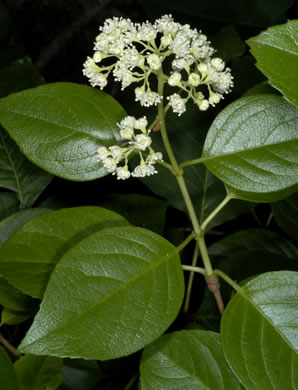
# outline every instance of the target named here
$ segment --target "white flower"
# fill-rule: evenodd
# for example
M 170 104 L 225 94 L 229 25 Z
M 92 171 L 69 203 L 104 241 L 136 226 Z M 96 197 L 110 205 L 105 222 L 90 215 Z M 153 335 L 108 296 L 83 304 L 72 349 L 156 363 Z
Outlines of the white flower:
M 222 59 L 218 58 L 214 58 L 211 60 L 211 64 L 216 70 L 221 71 L 224 69 L 225 65 L 224 61 Z
M 216 104 L 218 104 L 222 97 L 223 96 L 217 93 L 212 93 L 211 95 L 210 93 L 209 100 L 208 98 L 210 104 L 213 106 Z
M 107 158 L 103 161 L 103 165 L 108 171 L 108 172 L 112 173 L 113 172 L 117 169 L 117 164 L 116 160 L 112 159 L 114 158 L 109 157 Z
M 201 111 L 206 111 L 209 107 L 209 101 L 205 99 L 204 100 L 200 100 L 197 102 L 198 106 Z
M 122 86 L 121 89 L 123 90 L 127 87 L 132 83 L 133 77 L 132 72 L 120 63 L 117 63 L 116 66 L 113 71 L 113 74 L 116 81 L 120 81 L 122 82 Z
M 132 143 L 136 149 L 138 149 L 143 151 L 147 150 L 145 149 L 150 146 L 152 142 L 151 137 L 148 136 L 144 134 L 137 134 L 135 138 L 135 142 Z
M 116 160 L 117 164 L 123 157 L 123 152 L 122 148 L 116 145 L 109 147 L 110 152 L 111 151 L 113 159 Z
M 141 130 L 146 128 L 148 124 L 146 117 L 142 117 L 135 121 L 134 128 L 137 129 Z
M 122 167 L 118 167 L 116 171 L 112 174 L 116 174 L 118 180 L 124 180 L 128 179 L 131 175 L 130 170 L 129 172 L 128 167 L 129 166 L 125 165 Z
M 230 70 L 228 67 L 225 72 L 220 74 L 218 80 L 211 85 L 214 90 L 222 94 L 224 93 L 228 93 L 233 85 L 233 78 L 231 75 Z
M 168 84 L 173 87 L 178 85 L 180 83 L 181 79 L 181 74 L 177 72 L 173 72 L 175 73 L 172 73 L 168 80 Z
M 141 105 L 147 107 L 158 104 L 161 100 L 161 96 L 157 93 L 153 92 L 146 92 L 141 88 L 136 88 L 135 91 L 135 100 L 140 102 Z
M 147 165 L 144 160 L 141 160 L 141 161 L 140 165 L 135 168 L 132 174 L 133 177 L 141 177 L 150 176 L 156 173 L 158 173 L 157 172 L 153 165 Z
M 103 146 L 100 146 L 97 151 L 98 156 L 98 160 L 100 161 L 104 161 L 108 156 L 108 152 L 109 153 L 107 148 Z
M 169 103 L 173 110 L 173 112 L 178 113 L 178 116 L 185 112 L 186 109 L 184 99 L 180 98 L 182 97 L 176 93 L 168 97 Z
M 147 57 L 147 61 L 151 69 L 156 70 L 158 70 L 161 66 L 161 62 L 160 57 L 156 54 L 151 54 Z
M 200 83 L 201 80 L 199 75 L 196 73 L 190 73 L 188 80 L 189 84 L 195 87 L 197 87 Z
M 155 40 L 157 33 L 157 32 L 153 25 L 148 22 L 147 22 L 145 23 L 144 23 L 140 26 L 138 31 L 137 34 L 137 39 L 144 41 L 151 41 Z
M 152 152 L 147 156 L 146 161 L 147 163 L 152 165 L 153 164 L 154 164 L 158 161 L 163 161 L 163 158 L 162 153 L 158 152 Z

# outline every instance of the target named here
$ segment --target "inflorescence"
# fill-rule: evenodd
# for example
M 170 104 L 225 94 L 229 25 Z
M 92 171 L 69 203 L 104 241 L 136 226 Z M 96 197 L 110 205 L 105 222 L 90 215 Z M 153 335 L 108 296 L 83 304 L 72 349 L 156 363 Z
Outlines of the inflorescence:
M 155 165 L 157 161 L 162 161 L 162 154 L 159 152 L 155 152 L 151 147 L 152 140 L 147 129 L 147 119 L 144 117 L 137 119 L 131 116 L 127 116 L 118 124 L 121 137 L 126 140 L 127 146 L 123 147 L 115 145 L 108 148 L 104 146 L 99 147 L 98 152 L 98 159 L 108 171 L 114 175 L 117 175 L 117 180 L 123 180 L 127 179 L 131 176 L 136 177 L 143 177 L 152 175 L 156 173 Z M 140 164 L 131 172 L 129 171 L 128 164 L 128 158 L 131 154 L 137 152 L 140 158 Z M 124 165 L 119 165 L 117 164 L 124 162 Z
M 228 93 L 233 85 L 233 79 L 229 68 L 225 68 L 225 62 L 218 57 L 212 58 L 214 51 L 205 35 L 195 29 L 191 29 L 188 24 L 182 25 L 174 21 L 171 15 L 165 15 L 153 23 L 146 22 L 141 24 L 133 22 L 129 19 L 115 18 L 106 20 L 95 40 L 94 47 L 95 52 L 93 58 L 89 57 L 84 64 L 83 74 L 88 77 L 92 86 L 99 86 L 102 90 L 107 84 L 108 76 L 112 73 L 115 80 L 121 82 L 123 90 L 134 82 L 139 84 L 135 89 L 135 99 L 143 106 L 151 106 L 160 103 L 163 97 L 156 92 L 151 90 L 150 76 L 154 74 L 162 78 L 171 87 L 175 88 L 175 92 L 167 97 L 168 101 L 174 112 L 180 115 L 186 111 L 186 103 L 190 98 L 197 104 L 200 110 L 205 111 L 210 105 L 214 106 L 223 98 L 223 94 Z M 168 58 L 171 63 L 172 72 L 168 75 L 163 73 L 162 64 Z
M 222 59 L 216 57 L 211 58 L 215 51 L 211 46 L 205 35 L 195 29 L 191 29 L 188 24 L 182 25 L 174 21 L 171 15 L 165 15 L 152 23 L 134 23 L 130 20 L 116 17 L 106 20 L 95 40 L 93 57 L 88 57 L 84 65 L 83 73 L 89 80 L 90 84 L 94 87 L 99 86 L 101 90 L 107 85 L 109 75 L 112 74 L 115 80 L 121 82 L 122 91 L 133 83 L 138 83 L 135 89 L 135 100 L 143 106 L 148 107 L 162 103 L 164 99 L 172 109 L 179 116 L 186 111 L 186 103 L 191 99 L 202 112 L 220 102 L 224 94 L 229 92 L 233 84 L 233 77 Z M 127 143 L 127 147 L 122 148 L 116 145 L 108 148 L 102 146 L 98 150 L 99 160 L 108 171 L 116 175 L 118 179 L 126 179 L 131 176 L 142 177 L 151 175 L 157 172 L 153 164 L 162 159 L 161 153 L 155 153 L 151 147 L 151 139 L 146 129 L 147 121 L 145 117 L 138 119 L 128 116 L 119 123 L 120 134 Z M 152 85 L 152 74 L 168 85 L 168 95 L 165 100 Z M 140 159 L 140 165 L 130 172 L 127 165 L 128 157 L 134 152 L 138 152 Z M 170 73 L 165 75 L 163 64 L 165 60 L 169 62 Z M 143 157 L 143 152 L 147 152 L 147 158 Z M 125 165 L 118 166 L 123 160 Z M 139 134 L 135 134 L 135 130 L 140 130 Z

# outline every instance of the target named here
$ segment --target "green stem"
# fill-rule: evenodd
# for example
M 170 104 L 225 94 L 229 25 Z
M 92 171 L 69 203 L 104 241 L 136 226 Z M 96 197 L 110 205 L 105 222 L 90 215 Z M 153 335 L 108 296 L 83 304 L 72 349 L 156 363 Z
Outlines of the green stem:
M 194 276 L 194 271 L 191 271 L 189 277 L 187 288 L 186 296 L 185 298 L 184 309 L 183 309 L 185 313 L 188 311 L 190 302 L 190 299 L 192 287 Z M 192 261 L 192 267 L 196 267 L 199 253 L 199 248 L 197 244 L 195 247 L 195 248 Z
M 205 206 L 207 190 L 208 186 L 208 170 L 206 167 L 205 174 L 203 190 L 201 205 L 200 221 L 200 225 L 203 222 Z
M 196 233 L 193 233 L 189 235 L 180 245 L 176 247 L 177 251 L 179 252 L 185 248 L 196 236 Z
M 137 379 L 138 375 L 139 374 L 137 374 L 133 375 L 133 376 L 124 388 L 124 390 L 128 390 L 131 389 L 131 388 Z
M 222 209 L 232 198 L 231 194 L 227 194 L 225 198 L 223 200 L 210 214 L 204 221 L 201 226 L 201 228 L 203 231 L 205 230 L 207 226 L 211 221 Z
M 205 269 L 200 267 L 194 266 L 182 265 L 182 269 L 188 271 L 196 272 L 202 274 L 203 276 L 207 276 L 206 275 Z
M 235 282 L 227 275 L 222 271 L 218 269 L 216 269 L 215 268 L 214 273 L 223 279 L 231 286 L 237 291 L 241 290 L 240 289 L 240 286 Z
M 198 164 L 203 162 L 204 158 L 196 158 L 198 159 L 194 159 L 192 160 L 186 161 L 180 164 L 180 168 L 184 168 L 184 167 L 193 165 Z

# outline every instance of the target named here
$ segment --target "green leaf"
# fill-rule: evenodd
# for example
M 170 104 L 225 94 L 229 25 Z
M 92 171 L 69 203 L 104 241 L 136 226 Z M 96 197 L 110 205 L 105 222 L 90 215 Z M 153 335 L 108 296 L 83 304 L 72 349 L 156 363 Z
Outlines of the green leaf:
M 29 57 L 25 57 L 16 60 L 4 68 L 0 68 L 0 97 L 3 97 L 15 92 L 34 87 L 43 84 L 44 80 L 42 78 L 33 68 L 31 59 Z
M 268 82 L 269 81 L 264 81 L 262 82 L 257 84 L 252 87 L 246 91 L 243 95 L 244 96 L 248 96 L 258 94 L 268 94 L 272 95 L 273 94 L 280 95 L 278 91 L 271 86 Z
M 18 145 L 23 153 L 36 165 L 57 176 L 72 180 L 83 181 L 90 180 L 104 176 L 107 172 L 97 160 L 97 150 L 100 145 L 110 146 L 120 142 L 119 129 L 116 124 L 126 115 L 123 109 L 111 96 L 94 88 L 70 83 L 55 83 L 45 85 L 32 89 L 16 93 L 0 100 L 0 118 L 1 123 Z
M 231 104 L 216 117 L 208 133 L 203 150 L 202 160 L 211 172 L 224 182 L 231 192 L 236 198 L 259 202 L 268 202 L 281 199 L 295 191 L 297 187 L 298 139 L 297 131 L 298 121 L 298 111 L 281 97 L 268 95 L 254 95 L 237 100 Z
M 0 221 L 1 221 L 12 214 L 18 211 L 19 207 L 19 203 L 17 199 L 16 194 L 9 192 L 0 192 Z
M 35 311 L 33 310 L 25 312 L 21 312 L 12 310 L 5 308 L 3 308 L 1 314 L 1 324 L 11 325 L 15 325 L 20 323 L 28 319 L 34 315 Z
M 201 330 L 185 330 L 164 335 L 152 344 L 145 348 L 142 358 L 140 368 L 140 390 L 173 389 L 202 390 L 211 389 L 221 390 L 228 389 L 241 389 L 242 387 L 232 372 L 225 360 L 221 344 L 220 337 L 217 333 Z
M 0 222 L 0 247 L 26 222 L 40 215 L 46 214 L 52 210 L 41 208 L 35 208 L 33 209 L 29 209 L 20 211 L 8 217 Z
M 43 389 L 50 390 L 56 390 L 60 384 L 62 379 L 62 367 L 63 363 L 62 359 L 46 356 L 44 357 L 31 355 L 27 355 L 16 361 L 14 365 L 16 373 L 18 385 L 18 390 L 39 390 Z
M 62 370 L 63 376 L 63 380 L 59 390 L 92 390 L 96 384 L 104 377 L 104 373 L 101 371 L 99 366 L 96 361 L 88 361 L 81 359 L 64 359 L 64 365 Z
M 11 139 L 7 133 L 0 127 L 0 187 L 6 188 L 17 193 L 18 198 L 22 207 L 31 207 L 35 201 L 52 179 L 51 175 L 37 167 L 29 161 L 27 159 L 19 150 L 16 144 Z
M 208 247 L 208 253 L 212 256 L 236 256 L 240 253 L 247 252 L 263 251 L 269 254 L 277 255 L 290 258 L 291 259 L 297 259 L 297 249 L 291 242 L 280 235 L 267 229 L 255 228 L 251 228 L 231 234 Z
M 105 197 L 103 202 L 99 203 L 102 206 L 117 212 L 128 220 L 134 226 L 144 227 L 157 233 L 162 234 L 164 229 L 164 225 L 165 221 L 167 204 L 163 201 L 152 197 L 136 194 L 112 194 Z
M 24 294 L 9 283 L 6 279 L 1 276 L 0 277 L 0 305 L 4 306 L 12 310 L 21 311 L 28 310 L 28 309 L 33 302 L 33 300 L 28 296 Z
M 270 84 L 282 92 L 288 101 L 298 107 L 298 45 L 297 41 L 298 29 L 298 20 L 292 20 L 285 24 L 272 27 L 257 36 L 250 39 L 247 42 L 251 49 L 251 52 L 257 61 L 256 65 L 266 76 L 269 80 Z
M 26 353 L 45 354 L 63 357 L 80 357 L 86 359 L 106 360 L 128 355 L 142 348 L 160 336 L 174 320 L 178 313 L 183 299 L 184 289 L 183 275 L 178 253 L 170 243 L 160 236 L 145 229 L 134 227 L 115 227 L 110 229 L 105 229 L 88 237 L 66 253 L 54 270 L 48 285 L 40 310 L 19 349 Z
M 290 236 L 296 241 L 298 238 L 298 192 L 281 201 L 271 204 L 273 215 L 278 225 Z
M 50 275 L 57 263 L 66 252 L 80 241 L 94 232 L 107 227 L 127 225 L 128 223 L 123 217 L 111 211 L 98 207 L 87 207 L 82 207 L 63 209 L 39 216 L 27 222 L 0 248 L 0 273 L 14 286 L 23 292 L 33 297 L 41 299 L 49 279 Z
M 13 365 L 7 353 L 1 345 L 0 346 L 0 378 L 1 388 L 7 390 L 19 390 L 17 387 L 17 383 L 16 376 Z
M 297 302 L 298 272 L 282 271 L 281 272 L 267 273 L 253 279 L 237 292 L 228 305 L 222 318 L 221 331 L 222 342 L 225 355 L 232 369 L 246 388 L 252 390 L 267 390 L 271 389 L 282 390 L 295 390 L 298 386 L 298 344 L 297 331 L 298 321 Z

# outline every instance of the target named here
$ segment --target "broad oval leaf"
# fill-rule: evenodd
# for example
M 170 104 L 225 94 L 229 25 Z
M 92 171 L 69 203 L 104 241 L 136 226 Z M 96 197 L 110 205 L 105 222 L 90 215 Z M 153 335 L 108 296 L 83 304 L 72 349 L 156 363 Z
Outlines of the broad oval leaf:
M 62 370 L 63 378 L 61 386 L 60 385 L 59 390 L 91 390 L 95 388 L 96 383 L 100 382 L 105 376 L 104 372 L 100 369 L 99 365 L 96 361 L 92 360 L 76 359 L 64 359 L 64 364 Z
M 80 241 L 94 232 L 107 227 L 127 225 L 128 223 L 123 217 L 111 211 L 98 207 L 82 207 L 63 209 L 39 216 L 27 222 L 0 248 L 0 273 L 15 287 L 25 293 L 33 297 L 41 299 L 49 279 L 51 273 L 57 263 L 66 252 Z
M 226 390 L 242 389 L 242 387 L 226 362 L 222 348 L 219 334 L 202 330 L 184 330 L 164 335 L 146 348 L 143 353 L 140 368 L 140 390 L 170 389 L 205 390 L 207 389 Z
M 7 390 L 18 390 L 16 376 L 14 368 L 12 363 L 7 353 L 1 345 L 0 346 L 0 380 L 1 388 Z
M 0 221 L 19 210 L 19 202 L 18 202 L 16 194 L 11 192 L 0 192 Z
M 17 193 L 18 198 L 22 207 L 30 207 L 52 179 L 52 176 L 43 170 L 42 170 L 33 164 L 21 153 L 16 145 L 5 131 L 0 127 L 0 187 L 8 189 Z
M 251 49 L 251 52 L 257 61 L 256 66 L 268 77 L 270 84 L 283 93 L 288 100 L 298 108 L 298 45 L 297 41 L 298 31 L 298 20 L 292 20 L 285 24 L 272 27 L 255 37 L 249 39 L 247 42 Z
M 62 369 L 63 363 L 62 359 L 54 357 L 46 356 L 42 356 L 26 355 L 20 359 L 15 362 L 14 366 L 15 368 L 18 386 L 18 390 L 39 390 L 43 389 L 50 390 L 56 390 L 60 384 L 62 379 Z
M 125 115 L 123 108 L 111 96 L 94 88 L 70 83 L 54 83 L 23 91 L 9 96 L 0 100 L 1 123 L 18 145 L 23 153 L 34 163 L 49 172 L 57 176 L 72 180 L 83 181 L 90 180 L 104 176 L 107 172 L 97 160 L 97 150 L 100 145 L 113 145 L 120 142 L 119 130 L 117 124 Z
M 51 210 L 43 208 L 33 208 L 31 209 L 23 210 L 16 213 L 6 218 L 0 222 L 0 246 L 2 246 L 12 235 L 14 233 L 25 223 L 30 220 L 40 215 L 45 214 L 51 211 Z
M 174 246 L 157 234 L 145 229 L 134 227 L 116 227 L 109 229 L 105 229 L 90 236 L 68 251 L 58 264 L 51 276 L 40 310 L 19 349 L 26 353 L 64 357 L 80 357 L 86 359 L 106 360 L 128 355 L 142 348 L 160 336 L 176 318 L 181 305 L 184 293 L 184 280 L 178 252 Z
M 1 324 L 10 325 L 15 325 L 20 323 L 30 318 L 31 317 L 33 317 L 36 312 L 37 311 L 32 310 L 24 311 L 25 312 L 20 311 L 16 311 L 5 308 L 3 308 L 1 314 Z
M 263 274 L 247 283 L 244 287 L 240 289 L 227 306 L 222 319 L 221 334 L 224 352 L 232 369 L 246 388 L 252 390 L 273 390 L 295 390 L 298 386 L 298 336 L 297 332 L 298 322 L 298 272 L 281 271 Z
M 13 286 L 4 278 L 0 275 L 0 305 L 12 310 L 21 311 L 28 310 L 33 302 L 32 298 L 24 294 Z
M 235 198 L 259 202 L 268 202 L 281 199 L 296 190 L 298 183 L 297 175 L 298 169 L 298 135 L 297 131 L 298 121 L 298 110 L 281 97 L 272 95 L 254 95 L 237 100 L 226 108 L 216 117 L 208 133 L 203 150 L 202 160 L 211 172 L 224 182 Z

